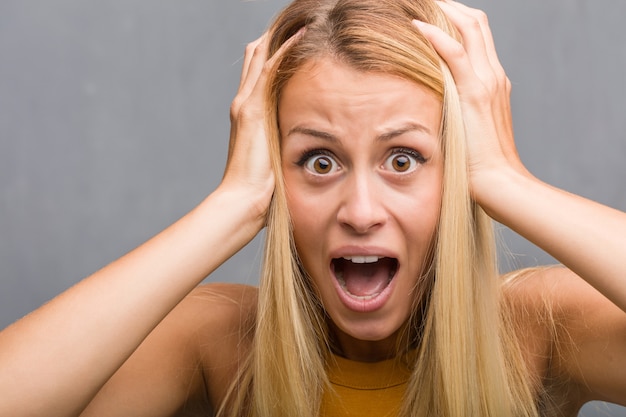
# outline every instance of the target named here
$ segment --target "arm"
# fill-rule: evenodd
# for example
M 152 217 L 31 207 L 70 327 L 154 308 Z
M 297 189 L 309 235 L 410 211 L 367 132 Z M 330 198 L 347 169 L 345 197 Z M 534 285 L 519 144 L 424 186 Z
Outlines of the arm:
M 586 199 L 552 187 L 532 177 L 511 171 L 501 173 L 491 172 L 481 179 L 486 187 L 499 190 L 498 193 L 486 193 L 481 196 L 480 203 L 494 219 L 506 225 L 549 253 L 607 297 L 624 311 L 626 311 L 626 266 L 623 261 L 626 254 L 626 214 Z
M 2 332 L 0 338 L 0 415 L 29 416 L 51 415 L 66 416 L 78 415 L 107 381 L 162 319 L 209 273 L 247 241 L 259 220 L 249 216 L 236 193 L 219 192 L 213 194 L 196 209 L 148 242 L 94 274 Z M 219 208 L 233 206 L 233 210 L 224 211 Z
M 485 14 L 451 1 L 437 2 L 461 34 L 463 46 L 433 26 L 420 24 L 422 31 L 449 66 L 453 76 L 462 102 L 469 152 L 470 183 L 472 196 L 491 217 L 509 227 L 549 253 L 600 291 L 626 312 L 626 265 L 621 261 L 626 254 L 626 214 L 543 183 L 528 172 L 518 157 L 513 138 L 509 99 L 510 83 L 498 60 Z
M 240 363 L 248 355 L 256 308 L 257 288 L 243 285 L 214 283 L 196 287 L 173 311 L 168 314 L 106 383 L 80 417 L 112 417 L 125 416 L 142 417 L 165 416 L 191 417 L 212 415 L 222 402 Z
M 513 273 L 515 278 L 506 280 L 503 291 L 514 317 L 519 341 L 533 375 L 541 381 L 554 404 L 559 404 L 572 413 L 576 412 L 585 403 L 592 400 L 600 400 L 625 405 L 626 379 L 626 314 L 614 304 L 570 270 L 561 266 L 535 268 Z
M 266 74 L 273 64 L 272 60 L 266 61 L 267 42 L 262 38 L 247 48 L 240 87 L 231 109 L 233 129 L 226 173 L 220 186 L 197 207 L 177 222 L 136 249 L 92 275 L 0 333 L 0 415 L 23 416 L 78 416 L 107 382 L 153 330 L 183 298 L 209 274 L 253 238 L 264 225 L 265 215 L 274 188 L 274 179 L 269 159 L 264 127 L 264 99 Z M 145 380 L 125 386 L 129 391 L 149 382 L 150 375 Z M 174 403 L 184 402 L 185 398 L 173 397 L 165 400 Z M 109 406 L 114 406 L 115 398 L 111 398 Z
M 509 102 L 510 84 L 498 60 L 485 14 L 451 1 L 437 2 L 460 33 L 462 44 L 431 25 L 417 24 L 449 67 L 459 92 L 467 137 L 471 192 L 474 199 L 493 218 L 509 227 L 552 255 L 569 269 L 551 268 L 542 274 L 548 283 L 532 293 L 537 297 L 548 297 L 554 310 L 559 312 L 554 354 L 549 371 L 580 395 L 579 399 L 603 399 L 622 403 L 626 392 L 626 373 L 622 372 L 626 364 L 626 264 L 622 261 L 626 255 L 626 214 L 543 183 L 528 172 L 519 159 L 514 144 Z
M 557 335 L 551 370 L 556 380 L 566 381 L 570 389 L 571 401 L 603 400 L 626 406 L 626 315 L 623 311 L 584 281 L 565 268 L 555 268 L 546 271 L 546 285 L 551 285 L 550 298 L 557 311 Z

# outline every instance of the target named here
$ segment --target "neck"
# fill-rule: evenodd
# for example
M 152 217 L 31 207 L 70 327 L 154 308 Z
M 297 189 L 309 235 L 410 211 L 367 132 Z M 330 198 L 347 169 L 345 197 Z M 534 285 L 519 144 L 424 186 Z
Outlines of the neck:
M 329 324 L 330 335 L 334 348 L 335 353 L 344 358 L 360 362 L 378 362 L 395 357 L 398 353 L 401 339 L 406 339 L 406 331 L 409 325 L 405 325 L 386 338 L 381 340 L 371 341 L 357 339 L 340 330 L 331 320 Z

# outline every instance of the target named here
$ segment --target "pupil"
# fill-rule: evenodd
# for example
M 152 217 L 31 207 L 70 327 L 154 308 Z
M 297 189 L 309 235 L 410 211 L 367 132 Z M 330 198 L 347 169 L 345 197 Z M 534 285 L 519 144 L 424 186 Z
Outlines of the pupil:
M 330 165 L 331 167 L 330 161 L 326 158 L 318 158 L 315 163 L 315 167 L 317 172 L 322 173 L 327 173 L 330 169 Z
M 410 162 L 408 157 L 403 155 L 401 155 L 394 158 L 393 163 L 394 168 L 399 171 L 405 171 L 410 166 Z

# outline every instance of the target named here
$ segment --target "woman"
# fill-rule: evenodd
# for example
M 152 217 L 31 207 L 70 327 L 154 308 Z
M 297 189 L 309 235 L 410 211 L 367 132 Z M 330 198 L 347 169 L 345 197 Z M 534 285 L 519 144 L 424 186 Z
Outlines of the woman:
M 434 3 L 429 0 L 296 0 L 280 14 L 269 32 L 247 48 L 239 91 L 232 105 L 232 130 L 228 164 L 222 183 L 205 201 L 171 227 L 0 333 L 0 415 L 146 415 L 219 415 L 298 416 L 330 415 L 501 416 L 574 415 L 583 403 L 594 398 L 624 403 L 626 397 L 625 280 L 621 259 L 626 233 L 625 214 L 547 186 L 529 175 L 516 155 L 510 123 L 508 81 L 499 63 L 484 15 L 452 1 Z M 498 279 L 488 216 L 512 228 L 550 253 L 567 267 L 525 271 Z M 201 281 L 266 226 L 266 256 L 260 289 L 216 284 L 196 288 Z

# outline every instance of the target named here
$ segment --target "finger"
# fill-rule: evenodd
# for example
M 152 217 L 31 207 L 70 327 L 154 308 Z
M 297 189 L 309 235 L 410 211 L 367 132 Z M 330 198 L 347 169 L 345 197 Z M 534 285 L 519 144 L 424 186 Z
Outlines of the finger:
M 456 1 L 450 0 L 438 0 L 438 4 L 447 4 L 457 9 L 466 15 L 472 17 L 477 20 L 480 24 L 487 51 L 489 51 L 490 46 L 494 46 L 493 38 L 488 21 L 487 14 L 483 11 L 478 9 L 472 8 L 466 5 Z
M 467 53 L 463 45 L 449 35 L 440 28 L 434 25 L 416 20 L 412 21 L 433 46 L 440 57 L 444 60 L 451 72 L 458 90 L 470 91 L 483 85 L 476 75 L 475 71 Z
M 244 58 L 242 68 L 240 79 L 240 82 L 238 90 L 240 90 L 246 80 L 250 65 L 251 62 L 254 55 L 254 52 L 258 45 L 263 42 L 263 40 L 267 37 L 267 33 L 265 33 L 255 40 L 251 42 L 246 46 L 244 54 Z
M 457 3 L 437 2 L 438 5 L 457 29 L 462 38 L 464 47 L 474 68 L 481 79 L 488 80 L 493 77 L 494 71 L 488 55 L 483 30 L 483 18 L 472 14 L 468 14 L 467 10 L 460 7 Z
M 495 93 L 493 97 L 495 99 L 493 107 L 494 117 L 497 121 L 496 128 L 500 138 L 508 138 L 513 129 L 510 107 L 510 98 L 511 84 L 501 64 L 496 52 L 495 44 L 489 24 L 487 15 L 481 10 L 471 8 L 461 3 L 451 0 L 442 0 L 437 2 L 452 22 L 459 30 L 465 42 L 467 42 L 467 30 L 463 32 L 462 28 L 478 24 L 482 37 L 482 45 L 485 49 L 480 51 L 477 55 L 486 56 L 489 63 L 490 69 L 483 67 L 482 71 L 491 72 L 493 76 L 489 78 L 481 77 L 484 83 Z M 513 139 L 501 141 L 502 150 L 509 160 L 521 166 L 518 154 Z M 468 20 L 464 21 L 454 19 L 459 16 L 459 11 Z M 473 66 L 478 66 L 473 59 Z M 471 19 L 474 23 L 468 23 Z
M 481 39 L 475 41 L 480 50 L 480 56 L 486 56 L 493 72 L 501 79 L 504 74 L 504 70 L 497 55 L 493 36 L 491 31 L 487 14 L 480 10 L 469 7 L 461 3 L 451 0 L 437 1 L 444 12 L 457 28 L 461 34 L 467 47 L 470 42 L 468 32 L 472 27 L 480 29 Z M 464 21 L 458 19 L 460 13 L 465 17 Z
M 273 56 L 268 61 L 269 37 L 266 33 L 260 38 L 258 42 L 249 45 L 246 52 L 249 57 L 249 63 L 247 71 L 243 79 L 241 88 L 239 94 L 244 98 L 250 95 L 257 84 L 264 71 L 274 66 L 275 63 L 284 53 L 288 49 L 303 35 L 305 29 L 304 27 L 282 44 Z
M 235 128 L 232 132 L 231 141 L 232 147 L 238 139 L 236 138 L 240 123 L 247 125 L 256 125 L 256 129 L 264 129 L 264 122 L 259 124 L 264 118 L 268 79 L 275 70 L 276 63 L 291 46 L 301 37 L 303 30 L 300 31 L 283 43 L 270 59 L 265 58 L 262 60 L 259 58 L 261 53 L 267 58 L 267 47 L 269 43 L 269 36 L 258 45 L 255 52 L 256 56 L 252 58 L 247 76 L 243 87 L 235 101 L 240 104 L 234 113 L 231 111 Z M 260 52 L 258 48 L 262 48 Z
M 273 55 L 268 62 L 272 65 L 283 56 L 285 52 L 301 39 L 306 31 L 306 26 L 301 27 L 296 33 L 286 40 Z
M 493 95 L 494 99 L 502 101 L 498 106 L 494 106 L 496 115 L 505 125 L 510 126 L 510 111 L 505 111 L 503 115 L 499 110 L 509 109 L 508 105 L 510 89 L 510 83 L 497 56 L 494 43 L 487 16 L 483 11 L 471 8 L 452 0 L 446 0 L 438 3 L 444 12 L 461 33 L 473 67 L 477 70 L 477 75 L 492 93 L 501 92 Z
M 230 161 L 236 143 L 243 112 L 242 107 L 246 109 L 247 116 L 246 125 L 253 120 L 261 119 L 264 112 L 264 103 L 268 76 L 277 61 L 291 45 L 299 39 L 304 32 L 304 27 L 285 42 L 269 60 L 267 59 L 269 40 L 269 36 L 264 35 L 256 41 L 249 44 L 246 50 L 246 58 L 242 75 L 242 79 L 239 90 L 231 105 L 230 115 L 231 117 L 231 131 L 228 154 L 228 161 Z
M 480 23 L 480 27 L 483 35 L 483 39 L 485 46 L 487 55 L 494 69 L 501 68 L 500 62 L 496 52 L 495 42 L 491 31 L 487 14 L 480 10 L 470 8 L 459 3 L 457 3 L 461 6 Z
M 260 75 L 267 60 L 267 56 L 269 43 L 269 37 L 265 33 L 261 38 L 247 46 L 245 54 L 247 63 L 244 74 L 242 71 L 242 77 L 238 94 L 239 95 L 244 98 L 249 96 Z
M 457 9 L 469 18 L 475 20 L 479 24 L 485 49 L 485 52 L 490 63 L 498 87 L 502 89 L 507 93 L 497 96 L 508 100 L 510 89 L 510 83 L 497 55 L 494 39 L 490 27 L 487 14 L 480 10 L 472 8 L 453 0 L 442 0 L 438 2 L 446 7 L 446 4 Z
M 248 96 L 251 89 L 249 86 L 250 77 L 249 76 L 251 64 L 256 54 L 258 58 L 257 48 L 264 42 L 267 37 L 266 32 L 262 36 L 251 42 L 245 47 L 244 58 L 237 95 L 236 96 L 231 104 L 230 111 L 231 127 L 227 158 L 225 173 L 228 169 L 234 149 L 237 133 L 237 119 L 238 119 L 241 106 Z

